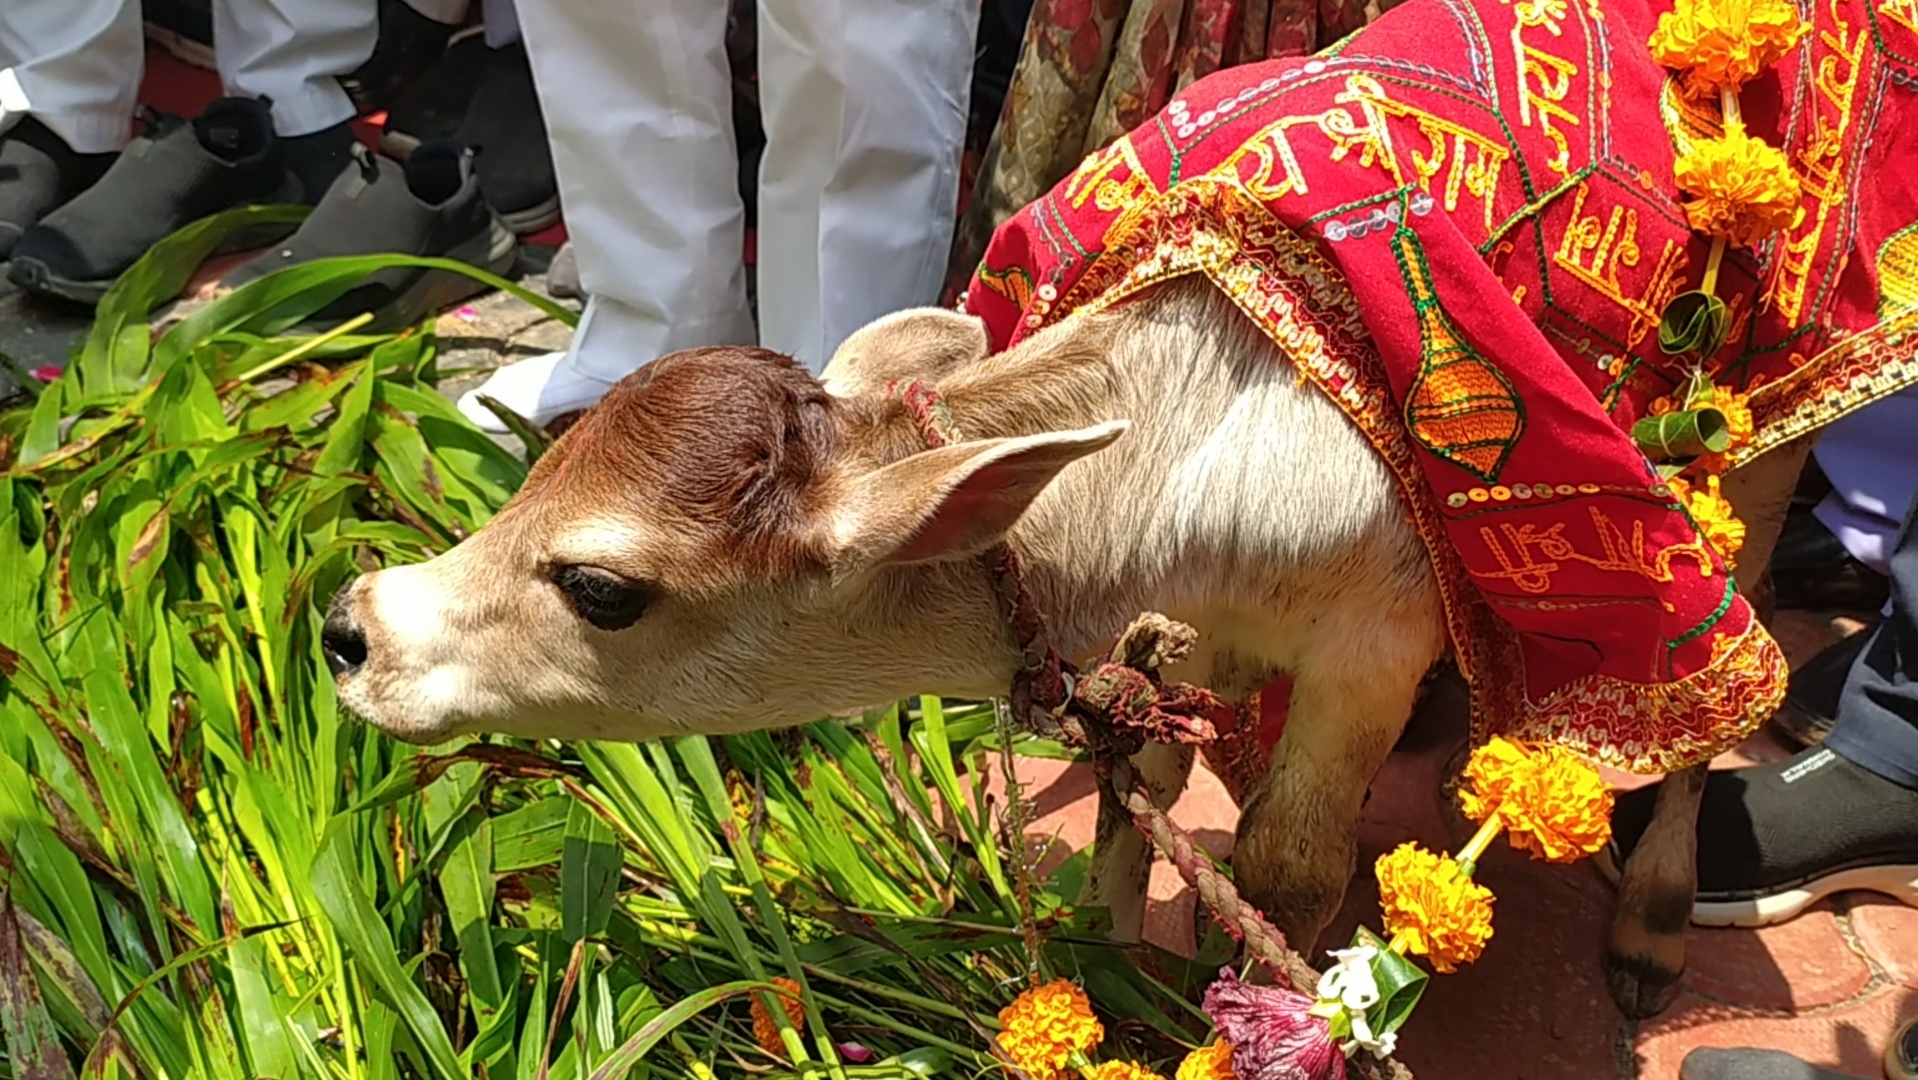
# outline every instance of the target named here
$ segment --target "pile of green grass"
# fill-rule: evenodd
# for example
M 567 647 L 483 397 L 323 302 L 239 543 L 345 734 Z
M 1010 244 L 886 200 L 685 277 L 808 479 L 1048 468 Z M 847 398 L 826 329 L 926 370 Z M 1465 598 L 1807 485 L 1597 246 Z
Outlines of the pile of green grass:
M 478 741 L 420 751 L 341 717 L 317 646 L 324 598 L 364 568 L 426 558 L 482 526 L 524 478 L 524 462 L 471 427 L 437 392 L 433 334 L 285 336 L 286 330 L 392 259 L 346 259 L 287 270 L 224 297 L 154 337 L 147 318 L 228 231 L 293 211 L 255 209 L 204 222 L 161 245 L 115 287 L 71 370 L 29 406 L 0 416 L 0 1045 L 0 1078 L 281 1078 L 977 1076 L 999 1069 L 987 1051 L 998 1012 L 1037 970 L 1082 979 L 1107 1021 L 1111 1049 L 1164 1062 L 1207 1031 L 1188 997 L 1212 965 L 1104 945 L 1097 912 L 1071 909 L 1083 858 L 1036 877 L 1022 909 L 1018 859 L 985 788 L 1000 742 L 991 708 L 921 701 L 849 725 L 634 745 Z M 804 986 L 804 1030 L 783 1024 L 777 1052 L 756 1045 L 748 1006 L 772 976 Z M 1045 941 L 1032 956 L 1021 921 Z

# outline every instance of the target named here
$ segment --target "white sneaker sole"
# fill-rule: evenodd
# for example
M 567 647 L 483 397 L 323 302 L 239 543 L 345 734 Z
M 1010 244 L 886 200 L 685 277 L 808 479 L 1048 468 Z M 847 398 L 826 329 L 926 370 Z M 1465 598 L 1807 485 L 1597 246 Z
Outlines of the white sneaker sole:
M 1701 927 L 1759 928 L 1788 921 L 1828 897 L 1845 891 L 1866 891 L 1880 894 L 1918 909 L 1918 865 L 1892 864 L 1841 870 L 1770 895 L 1735 901 L 1698 901 L 1694 906 L 1690 922 Z M 1621 873 L 1609 846 L 1594 859 L 1602 875 L 1616 887 Z

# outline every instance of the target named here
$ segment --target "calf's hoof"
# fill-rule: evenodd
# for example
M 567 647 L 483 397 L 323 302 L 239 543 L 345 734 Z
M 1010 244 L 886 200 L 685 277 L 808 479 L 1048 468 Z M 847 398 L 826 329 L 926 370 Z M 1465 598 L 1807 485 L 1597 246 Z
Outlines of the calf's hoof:
M 1620 1012 L 1629 1019 L 1642 1020 L 1654 1017 L 1665 1011 L 1676 998 L 1684 971 L 1682 944 L 1680 944 L 1675 965 L 1669 957 L 1661 958 L 1652 951 L 1621 952 L 1615 947 L 1607 946 L 1603 963 L 1608 991 Z

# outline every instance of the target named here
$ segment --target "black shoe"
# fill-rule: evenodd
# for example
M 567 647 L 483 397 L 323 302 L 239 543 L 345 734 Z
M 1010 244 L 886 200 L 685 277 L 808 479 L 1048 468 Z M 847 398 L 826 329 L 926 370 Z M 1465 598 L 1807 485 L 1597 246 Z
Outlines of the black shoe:
M 114 153 L 79 154 L 37 118 L 29 114 L 0 136 L 0 261 L 5 260 L 22 234 L 49 213 L 85 191 L 101 178 L 118 155 Z
M 518 44 L 489 51 L 485 72 L 459 131 L 459 141 L 475 149 L 479 175 L 489 203 L 512 230 L 519 235 L 535 234 L 560 220 L 558 187 L 546 128 L 525 47 Z
M 97 303 L 117 277 L 156 243 L 187 224 L 240 205 L 298 202 L 299 184 L 288 172 L 282 143 L 274 134 L 267 102 L 243 98 L 217 100 L 191 123 L 164 120 L 154 133 L 134 140 L 94 186 L 26 231 L 13 249 L 9 279 L 28 292 L 90 304 Z M 291 230 L 274 225 L 229 238 L 221 248 L 230 252 L 260 246 Z
M 355 153 L 359 165 L 342 174 L 301 227 L 284 245 L 232 271 L 221 283 L 223 289 L 235 288 L 277 270 L 323 257 L 391 253 L 450 258 L 502 275 L 512 268 L 516 252 L 514 237 L 488 209 L 465 149 L 449 139 L 425 143 L 403 165 L 360 148 Z M 321 331 L 365 311 L 376 316 L 363 333 L 393 332 L 415 324 L 428 315 L 486 290 L 485 284 L 455 271 L 402 267 L 375 273 L 308 320 L 303 329 Z
M 402 0 L 380 0 L 378 7 L 378 37 L 372 55 L 355 71 L 338 79 L 361 113 L 372 113 L 386 109 L 407 86 L 440 59 L 457 27 L 427 18 Z
M 442 58 L 395 98 L 382 129 L 380 150 L 387 155 L 403 162 L 420 143 L 439 138 L 455 137 L 468 114 L 469 107 L 488 65 L 489 51 L 482 32 L 475 29 L 451 43 Z
M 1846 680 L 1853 665 L 1872 635 L 1867 631 L 1861 631 L 1831 645 L 1791 672 L 1785 700 L 1771 722 L 1775 728 L 1802 747 L 1816 746 L 1821 743 L 1832 727 Z
M 1817 1067 L 1780 1051 L 1745 1048 L 1725 1049 L 1701 1047 L 1689 1053 L 1681 1063 L 1680 1080 L 1864 1080 L 1858 1077 Z
M 1777 606 L 1784 609 L 1877 611 L 1883 607 L 1889 592 L 1888 578 L 1852 558 L 1834 534 L 1807 509 L 1795 508 L 1789 513 L 1770 565 Z
M 1692 920 L 1700 925 L 1757 927 L 1787 920 L 1830 894 L 1851 889 L 1870 890 L 1918 907 L 1918 794 L 1880 777 L 1825 748 L 1809 749 L 1783 762 L 1709 774 L 1699 811 L 1697 857 L 1699 889 Z M 1619 795 L 1613 815 L 1614 840 L 1607 854 L 1612 867 L 1622 866 L 1650 822 L 1657 784 Z

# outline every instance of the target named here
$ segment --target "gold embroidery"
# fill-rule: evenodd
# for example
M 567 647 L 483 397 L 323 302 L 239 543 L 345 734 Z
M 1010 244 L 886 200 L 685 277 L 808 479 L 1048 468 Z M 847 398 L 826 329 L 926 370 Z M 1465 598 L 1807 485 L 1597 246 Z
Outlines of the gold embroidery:
M 1480 536 L 1498 564 L 1498 571 L 1474 570 L 1476 577 L 1506 579 L 1523 592 L 1537 595 L 1551 591 L 1553 576 L 1568 562 L 1582 563 L 1602 571 L 1631 574 L 1652 582 L 1665 583 L 1674 580 L 1672 564 L 1676 557 L 1687 554 L 1697 562 L 1700 576 L 1709 577 L 1714 572 L 1710 547 L 1699 537 L 1663 548 L 1647 559 L 1645 551 L 1645 523 L 1633 521 L 1630 537 L 1598 507 L 1591 505 L 1588 510 L 1603 553 L 1596 555 L 1585 554 L 1563 535 L 1566 522 L 1541 531 L 1534 525 L 1501 524 L 1496 531 L 1490 525 L 1479 528 Z
M 1101 212 L 1113 213 L 1130 207 L 1159 192 L 1141 164 L 1127 135 L 1088 156 L 1066 181 L 1063 193 L 1074 209 L 1082 209 L 1090 197 Z
M 1569 93 L 1572 78 L 1580 73 L 1578 64 L 1526 43 L 1523 36 L 1527 29 L 1543 29 L 1555 39 L 1563 36 L 1562 21 L 1568 12 L 1565 0 L 1519 0 L 1513 7 L 1516 20 L 1510 34 L 1517 75 L 1520 119 L 1525 127 L 1537 126 L 1552 142 L 1558 151 L 1547 163 L 1562 176 L 1570 175 L 1570 153 L 1565 134 L 1555 126 L 1554 119 L 1576 127 L 1581 119 L 1562 105 Z
M 1849 25 L 1839 12 L 1843 0 L 1829 0 L 1834 29 L 1820 31 L 1816 42 L 1830 51 L 1817 59 L 1813 84 L 1815 93 L 1812 114 L 1815 132 L 1796 154 L 1803 193 L 1799 218 L 1781 241 L 1774 277 L 1765 296 L 1787 323 L 1800 322 L 1807 288 L 1828 223 L 1847 197 L 1844 176 L 1846 137 L 1852 120 L 1853 106 L 1868 36 L 1864 27 L 1848 37 Z M 1831 275 L 1841 273 L 1847 253 L 1840 249 L 1824 260 Z
M 1637 268 L 1641 253 L 1637 241 L 1638 209 L 1614 205 L 1602 224 L 1598 212 L 1582 217 L 1591 186 L 1582 181 L 1576 189 L 1570 220 L 1553 262 L 1631 314 L 1625 341 L 1626 349 L 1636 348 L 1650 330 L 1658 325 L 1662 310 L 1679 289 L 1681 273 L 1689 260 L 1683 246 L 1668 238 L 1641 297 L 1630 296 L 1618 281 L 1618 267 Z
M 1879 13 L 1913 31 L 1918 33 L 1918 0 L 1882 0 L 1877 9 Z
M 1495 195 L 1510 151 L 1505 145 L 1456 122 L 1391 98 L 1382 84 L 1370 75 L 1352 74 L 1334 100 L 1341 106 L 1320 113 L 1283 117 L 1252 135 L 1212 173 L 1232 177 L 1260 201 L 1274 202 L 1288 195 L 1310 192 L 1288 133 L 1296 127 L 1313 126 L 1331 142 L 1329 161 L 1340 162 L 1355 155 L 1360 168 L 1378 168 L 1396 185 L 1408 182 L 1388 121 L 1399 118 L 1414 122 L 1430 145 L 1425 151 L 1411 151 L 1412 169 L 1419 187 L 1443 199 L 1446 211 L 1455 211 L 1464 195 L 1481 200 L 1485 229 L 1492 228 Z M 1442 190 L 1433 192 L 1433 183 L 1442 176 Z

